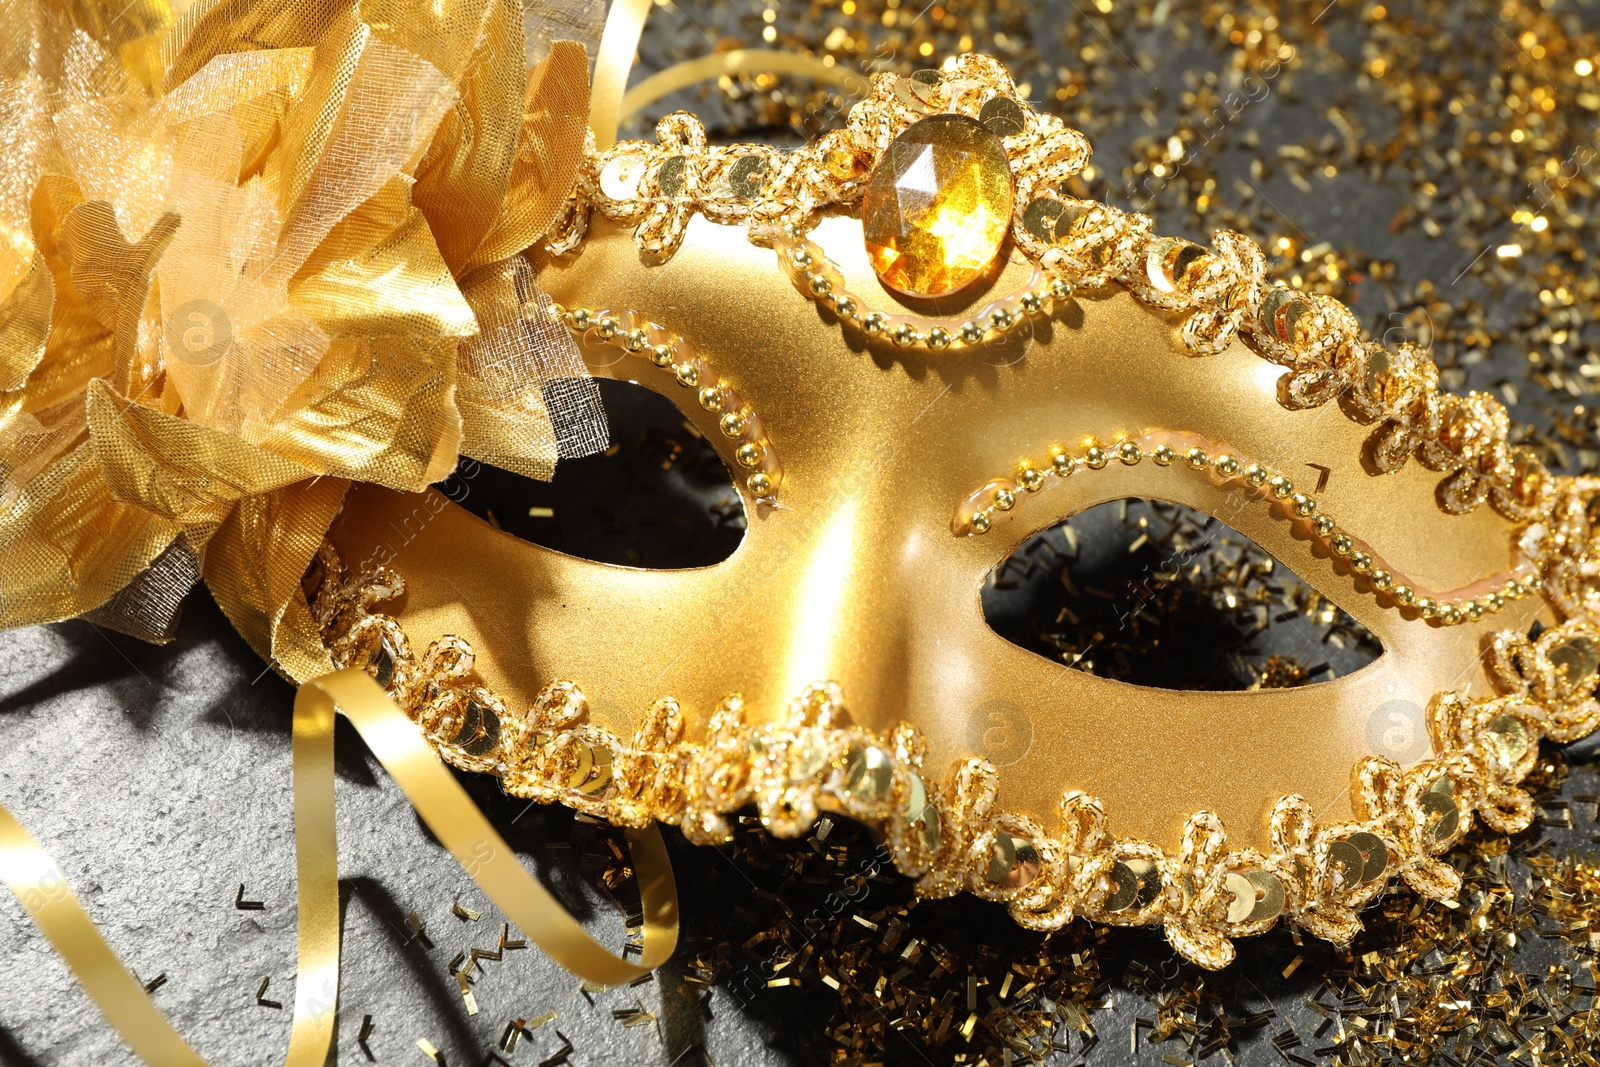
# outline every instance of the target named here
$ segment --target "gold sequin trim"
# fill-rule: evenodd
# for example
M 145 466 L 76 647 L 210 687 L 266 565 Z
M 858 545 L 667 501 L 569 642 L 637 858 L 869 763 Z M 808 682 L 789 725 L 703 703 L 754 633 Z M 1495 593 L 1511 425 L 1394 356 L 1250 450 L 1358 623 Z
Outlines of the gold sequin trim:
M 711 713 L 702 736 L 690 739 L 679 703 L 667 697 L 651 706 L 630 740 L 591 724 L 582 691 L 568 680 L 550 683 L 529 708 L 512 708 L 473 679 L 471 646 L 458 636 L 442 636 L 417 655 L 396 620 L 373 609 L 404 596 L 404 581 L 385 567 L 349 576 L 330 545 L 319 552 L 313 611 L 337 664 L 367 669 L 419 726 L 443 759 L 461 768 L 497 774 L 511 795 L 568 806 L 630 828 L 668 822 L 697 844 L 729 841 L 731 813 L 753 804 L 769 832 L 788 838 L 803 833 L 823 810 L 848 815 L 883 832 L 897 867 L 928 898 L 964 891 L 1006 903 L 1013 918 L 1030 929 L 1055 930 L 1076 917 L 1116 925 L 1159 925 L 1182 955 L 1209 969 L 1226 966 L 1234 956 L 1233 938 L 1264 932 L 1283 916 L 1315 935 L 1345 945 L 1362 929 L 1357 911 L 1377 898 L 1396 876 L 1427 899 L 1454 901 L 1461 877 L 1437 856 L 1462 839 L 1477 818 L 1499 833 L 1515 833 L 1531 823 L 1535 804 L 1519 784 L 1534 766 L 1541 738 L 1570 742 L 1600 726 L 1594 683 L 1600 671 L 1600 631 L 1586 615 L 1529 638 L 1511 630 L 1495 635 L 1487 656 L 1500 692 L 1489 697 L 1443 692 L 1432 701 L 1427 716 L 1434 755 L 1406 771 L 1387 757 L 1367 757 L 1353 769 L 1354 820 L 1320 825 L 1303 797 L 1284 797 L 1271 807 L 1271 849 L 1230 848 L 1220 818 L 1202 810 L 1188 819 L 1174 856 L 1147 841 L 1112 838 L 1101 802 L 1077 790 L 1064 793 L 1052 832 L 1020 815 L 996 810 L 998 772 L 983 759 L 965 759 L 942 787 L 924 766 L 924 742 L 916 727 L 901 723 L 884 736 L 852 725 L 836 684 L 808 686 L 775 722 L 752 722 L 741 698 L 730 695 Z
M 788 154 L 766 145 L 710 146 L 699 120 L 684 112 L 665 117 L 658 126 L 658 144 L 631 140 L 588 155 L 566 215 L 548 245 L 556 254 L 572 251 L 583 241 L 590 212 L 636 224 L 634 239 L 647 254 L 666 258 L 676 250 L 695 211 L 724 224 L 746 223 L 752 241 L 773 245 L 802 292 L 828 306 L 845 323 L 903 346 L 960 349 L 1015 329 L 1081 290 L 1119 284 L 1154 306 L 1185 315 L 1178 335 L 1195 355 L 1214 354 L 1241 337 L 1261 356 L 1284 367 L 1278 399 L 1291 408 L 1319 406 L 1342 396 L 1352 417 L 1375 424 L 1366 451 L 1378 472 L 1396 471 L 1412 457 L 1442 474 L 1437 493 L 1441 508 L 1463 514 L 1488 502 L 1509 519 L 1528 522 L 1550 513 L 1555 481 L 1533 453 L 1510 443 L 1510 422 L 1503 404 L 1485 393 L 1457 397 L 1440 391 L 1438 369 L 1426 351 L 1408 343 L 1391 350 L 1364 337 L 1352 312 L 1332 298 L 1267 284 L 1265 256 L 1252 239 L 1230 230 L 1217 231 L 1212 247 L 1154 234 L 1150 217 L 1066 195 L 1062 183 L 1083 169 L 1091 150 L 1082 134 L 1029 106 L 997 59 L 974 54 L 960 56 L 948 70 L 874 75 L 870 94 L 851 108 L 847 126 Z M 1004 146 L 1014 180 L 1012 240 L 1042 273 L 1034 283 L 961 322 L 941 323 L 869 308 L 839 285 L 839 273 L 803 235 L 821 209 L 859 204 L 874 165 L 897 135 L 929 113 L 958 113 L 989 124 Z

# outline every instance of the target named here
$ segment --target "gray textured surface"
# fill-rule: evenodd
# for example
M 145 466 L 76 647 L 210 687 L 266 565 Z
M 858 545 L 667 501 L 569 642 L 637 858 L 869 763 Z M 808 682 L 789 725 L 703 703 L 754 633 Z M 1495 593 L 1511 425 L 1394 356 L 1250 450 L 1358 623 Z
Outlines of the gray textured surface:
M 77 621 L 0 635 L 0 798 L 49 849 L 111 945 L 142 979 L 168 976 L 153 998 L 197 1050 L 215 1065 L 273 1063 L 286 1047 L 296 965 L 290 742 L 291 688 L 263 668 L 202 592 L 191 599 L 177 642 L 160 650 Z M 709 1022 L 669 967 L 644 986 L 583 997 L 576 980 L 531 948 L 488 963 L 475 991 L 480 1013 L 469 1017 L 446 965 L 458 950 L 496 947 L 502 926 L 465 874 L 431 837 L 352 731 L 340 724 L 336 789 L 344 929 L 338 1063 L 368 1062 L 356 1042 L 364 1015 L 374 1017 L 369 1047 L 381 1063 L 427 1063 L 414 1041 L 423 1037 L 445 1051 L 451 1064 L 483 1063 L 510 1018 L 559 1014 L 518 1048 L 516 1062 L 536 1062 L 562 1047 L 557 1028 L 574 1041 L 573 1063 L 667 1063 L 692 1045 L 703 1044 L 717 1063 L 776 1063 L 784 1058 L 766 1049 L 762 1028 L 724 1008 L 727 994 L 716 993 Z M 9 893 L 0 903 L 0 1057 L 5 1064 L 121 1063 L 131 1059 Z M 620 947 L 623 921 L 610 903 L 591 893 L 573 847 L 571 819 L 479 792 L 511 842 L 602 939 Z M 659 1014 L 661 1026 L 622 1027 L 610 1014 L 637 1005 Z M 412 909 L 425 921 L 431 949 L 411 937 L 404 917 Z M 272 978 L 265 997 L 285 1004 L 281 1011 L 255 1003 L 263 977 Z M 476 923 L 450 913 L 458 895 L 463 906 L 483 913 Z M 235 909 L 239 884 L 264 910 Z

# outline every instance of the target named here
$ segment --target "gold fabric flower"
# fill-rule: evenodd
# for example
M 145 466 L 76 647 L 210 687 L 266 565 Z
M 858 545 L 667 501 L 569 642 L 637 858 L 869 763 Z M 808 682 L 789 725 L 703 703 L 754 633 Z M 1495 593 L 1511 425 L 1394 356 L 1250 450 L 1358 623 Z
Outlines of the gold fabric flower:
M 576 177 L 587 125 L 588 66 L 582 45 L 531 41 L 544 57 L 530 72 L 522 6 L 509 0 L 203 3 L 181 18 L 156 0 L 60 7 L 42 1 L 10 9 L 0 76 L 0 388 L 0 628 L 89 614 L 150 638 L 166 635 L 181 592 L 200 573 L 238 629 L 283 671 L 299 679 L 332 669 L 299 590 L 302 577 L 352 480 L 416 491 L 449 475 L 462 453 L 545 479 L 559 457 L 603 448 L 607 434 L 597 394 L 566 331 L 552 327 L 523 252 L 551 227 Z

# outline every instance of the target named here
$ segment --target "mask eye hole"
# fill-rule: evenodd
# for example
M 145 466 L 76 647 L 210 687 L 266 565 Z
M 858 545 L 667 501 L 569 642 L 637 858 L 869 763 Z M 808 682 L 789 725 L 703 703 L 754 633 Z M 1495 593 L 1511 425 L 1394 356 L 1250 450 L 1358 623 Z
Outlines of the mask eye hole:
M 1100 504 L 1028 539 L 990 572 L 982 590 L 983 615 L 992 629 L 1016 645 L 1094 675 L 1150 687 L 1177 690 L 1243 690 L 1314 685 L 1354 672 L 1383 653 L 1379 638 L 1251 540 L 1215 517 L 1179 504 L 1127 498 Z
M 559 461 L 552 482 L 544 482 L 466 460 L 440 488 L 448 497 L 498 528 L 529 542 L 592 561 L 651 569 L 680 569 L 717 564 L 732 555 L 744 536 L 746 521 L 742 501 L 721 455 L 670 400 L 655 391 L 631 382 L 596 378 L 613 439 L 604 454 Z

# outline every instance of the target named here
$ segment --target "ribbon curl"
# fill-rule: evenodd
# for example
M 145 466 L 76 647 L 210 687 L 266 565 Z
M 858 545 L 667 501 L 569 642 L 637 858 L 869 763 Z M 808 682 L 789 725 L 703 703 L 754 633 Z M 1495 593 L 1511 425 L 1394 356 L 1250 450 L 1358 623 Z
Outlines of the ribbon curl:
M 620 959 L 593 940 L 548 891 L 524 869 L 514 853 L 424 741 L 417 727 L 364 672 L 348 669 L 306 682 L 295 700 L 293 733 L 294 797 L 298 908 L 298 964 L 293 1024 L 284 1067 L 323 1067 L 331 1052 L 338 993 L 340 938 L 333 748 L 335 712 L 345 713 L 433 832 L 507 918 L 561 965 L 583 978 L 608 987 L 635 980 L 666 961 L 677 946 L 677 894 L 664 844 L 656 825 L 627 831 L 643 912 L 643 939 L 638 963 Z M 151 1067 L 206 1067 L 205 1061 L 180 1037 L 104 941 L 51 857 L 5 808 L 0 805 L 0 875 L 129 1048 Z

